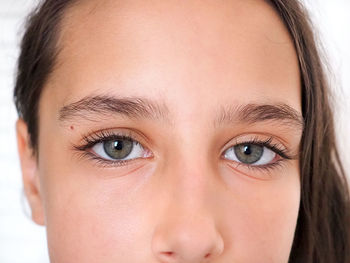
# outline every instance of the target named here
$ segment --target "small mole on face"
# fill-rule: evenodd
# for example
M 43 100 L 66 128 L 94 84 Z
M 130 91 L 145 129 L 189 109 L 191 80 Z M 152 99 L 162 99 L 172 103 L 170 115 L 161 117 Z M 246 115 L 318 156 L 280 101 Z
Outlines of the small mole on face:
M 74 126 L 72 124 L 70 127 L 71 130 L 74 130 Z

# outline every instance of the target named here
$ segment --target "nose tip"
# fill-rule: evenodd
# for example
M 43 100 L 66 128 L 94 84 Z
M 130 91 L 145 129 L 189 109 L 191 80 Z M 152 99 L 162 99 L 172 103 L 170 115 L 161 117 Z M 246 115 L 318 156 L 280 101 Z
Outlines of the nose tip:
M 222 252 L 224 247 L 224 243 L 221 235 L 217 231 L 213 223 L 202 221 L 185 221 L 157 228 L 154 234 L 152 244 L 152 250 L 159 262 L 166 263 L 200 263 L 209 262 L 219 256 Z

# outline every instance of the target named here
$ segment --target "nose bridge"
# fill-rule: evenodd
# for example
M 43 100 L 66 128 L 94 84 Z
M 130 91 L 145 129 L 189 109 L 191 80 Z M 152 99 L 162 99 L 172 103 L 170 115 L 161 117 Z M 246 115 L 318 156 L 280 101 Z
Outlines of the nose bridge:
M 169 193 L 171 193 L 169 203 L 168 205 L 174 208 L 184 210 L 188 213 L 193 210 L 202 210 L 208 206 L 207 200 L 209 199 L 215 198 L 215 188 L 217 185 L 217 176 L 212 162 L 207 154 L 206 146 L 193 142 L 189 142 L 183 141 L 184 145 L 187 145 L 187 149 L 183 150 L 179 149 L 175 149 L 169 157 L 166 164 L 161 172 L 161 176 L 169 183 L 166 187 Z
M 168 206 L 175 210 L 181 210 L 185 213 L 190 213 L 194 211 L 211 214 L 211 209 L 210 205 L 218 195 L 218 190 L 220 187 L 220 181 L 217 172 L 215 158 L 208 140 L 209 136 L 206 132 L 200 133 L 197 126 L 189 125 L 183 125 L 182 131 L 177 131 L 178 137 L 175 139 L 180 142 L 173 145 L 172 150 L 166 154 L 166 161 L 159 172 L 162 181 L 162 185 L 166 188 L 169 195 Z
M 152 245 L 152 249 L 157 258 L 162 262 L 194 262 L 208 262 L 221 254 L 224 246 L 223 240 L 215 219 L 215 199 L 217 195 L 217 185 L 215 171 L 207 160 L 204 147 L 200 149 L 195 143 L 189 145 L 189 150 L 179 151 L 174 150 L 174 154 L 181 154 L 174 158 L 169 158 L 167 164 L 161 172 L 164 179 L 161 185 L 167 184 L 163 204 L 163 210 L 154 230 Z M 198 148 L 202 151 L 198 154 Z

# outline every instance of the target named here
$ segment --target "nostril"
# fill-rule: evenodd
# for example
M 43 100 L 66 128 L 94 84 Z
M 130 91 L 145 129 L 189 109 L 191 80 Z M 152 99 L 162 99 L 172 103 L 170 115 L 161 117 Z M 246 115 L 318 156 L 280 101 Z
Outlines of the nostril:
M 170 224 L 158 226 L 154 231 L 151 248 L 154 255 L 158 260 L 158 261 L 163 263 L 196 262 L 209 262 L 219 257 L 223 250 L 224 245 L 222 237 L 218 232 L 214 224 L 200 218 L 189 222 L 184 219 L 173 222 L 171 219 Z
M 168 251 L 166 252 L 162 252 L 160 253 L 168 256 L 172 256 L 174 253 L 175 252 Z
M 171 251 L 164 251 L 159 253 L 159 260 L 160 258 L 161 262 L 166 263 L 174 262 L 174 260 L 177 260 L 177 256 L 175 252 Z

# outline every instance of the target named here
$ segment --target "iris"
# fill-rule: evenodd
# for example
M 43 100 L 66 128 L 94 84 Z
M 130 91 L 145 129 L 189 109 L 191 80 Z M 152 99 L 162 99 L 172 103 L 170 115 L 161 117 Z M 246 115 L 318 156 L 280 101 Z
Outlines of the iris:
M 133 142 L 130 140 L 121 139 L 123 140 L 118 139 L 120 140 L 113 140 L 105 141 L 103 144 L 103 148 L 105 152 L 110 158 L 115 159 L 123 159 L 127 157 L 131 152 L 133 148 Z
M 264 151 L 264 147 L 262 146 L 250 144 L 242 144 L 244 145 L 240 145 L 234 146 L 234 151 L 237 158 L 240 162 L 247 164 L 251 164 L 255 163 L 260 160 L 263 155 Z

